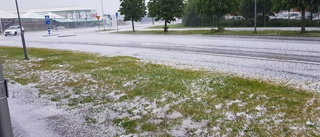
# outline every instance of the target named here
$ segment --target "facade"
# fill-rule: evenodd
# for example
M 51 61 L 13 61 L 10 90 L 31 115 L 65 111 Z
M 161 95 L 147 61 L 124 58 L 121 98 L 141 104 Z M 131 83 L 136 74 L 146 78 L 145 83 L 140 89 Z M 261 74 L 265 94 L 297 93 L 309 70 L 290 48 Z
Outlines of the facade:
M 76 6 L 74 7 L 52 8 L 42 9 L 20 10 L 20 15 L 22 23 L 22 25 L 26 31 L 35 30 L 46 30 L 49 28 L 55 28 L 59 26 L 66 28 L 92 27 L 95 26 L 99 25 L 100 21 L 96 19 L 97 13 L 97 11 L 92 9 L 81 6 Z M 13 25 L 18 25 L 18 16 L 16 11 L 0 11 L 0 24 L 3 30 Z M 50 19 L 50 23 L 48 26 L 46 23 L 45 15 L 49 15 Z

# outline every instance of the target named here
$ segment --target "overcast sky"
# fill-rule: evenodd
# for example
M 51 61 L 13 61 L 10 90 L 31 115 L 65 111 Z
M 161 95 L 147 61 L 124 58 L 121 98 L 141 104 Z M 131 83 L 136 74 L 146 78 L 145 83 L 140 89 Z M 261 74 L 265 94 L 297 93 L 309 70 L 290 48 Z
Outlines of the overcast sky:
M 23 10 L 24 9 L 30 9 L 49 8 L 63 7 L 74 6 L 82 6 L 90 8 L 96 10 L 101 15 L 102 8 L 101 4 L 101 0 L 17 0 L 19 5 L 19 9 Z M 103 0 L 103 6 L 105 15 L 106 14 L 114 14 L 118 11 L 120 3 L 118 2 L 121 0 Z M 16 10 L 15 4 L 15 0 L 0 0 L 0 9 L 5 10 Z

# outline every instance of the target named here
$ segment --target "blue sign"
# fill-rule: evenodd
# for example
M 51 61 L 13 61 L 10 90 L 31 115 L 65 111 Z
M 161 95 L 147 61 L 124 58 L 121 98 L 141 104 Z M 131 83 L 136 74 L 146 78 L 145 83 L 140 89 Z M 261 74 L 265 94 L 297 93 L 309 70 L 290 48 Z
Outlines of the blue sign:
M 49 17 L 49 15 L 45 15 L 45 19 L 47 20 L 51 19 Z
M 118 12 L 115 13 L 116 17 L 117 19 L 118 17 Z
M 51 34 L 50 29 L 49 27 L 48 29 L 48 34 L 50 35 Z
M 46 20 L 46 24 L 49 25 L 50 24 L 50 20 Z

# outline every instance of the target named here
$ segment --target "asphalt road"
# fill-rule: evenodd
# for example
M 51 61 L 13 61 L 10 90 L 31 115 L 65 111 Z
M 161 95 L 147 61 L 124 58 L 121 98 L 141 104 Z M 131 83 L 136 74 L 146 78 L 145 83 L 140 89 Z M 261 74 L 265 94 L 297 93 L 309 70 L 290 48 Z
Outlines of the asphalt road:
M 109 32 L 96 32 L 99 28 L 90 28 L 88 29 L 78 29 L 53 31 L 51 36 L 47 36 L 46 31 L 40 32 L 28 32 L 25 34 L 27 47 L 74 50 L 79 51 L 93 52 L 111 56 L 134 56 L 145 60 L 174 66 L 191 68 L 196 69 L 204 69 L 234 74 L 248 77 L 259 78 L 278 81 L 284 81 L 288 85 L 294 85 L 300 88 L 308 89 L 320 92 L 320 38 L 310 38 L 272 37 L 223 36 L 183 35 L 139 35 L 113 34 Z M 65 121 L 70 118 L 70 114 L 66 114 L 53 106 L 43 105 L 49 102 L 37 99 L 32 96 L 33 92 L 20 92 L 23 91 L 31 91 L 32 88 L 24 87 L 19 87 L 19 85 L 10 85 L 11 91 L 16 92 L 16 97 L 9 98 L 10 109 L 12 116 L 12 121 L 14 128 L 15 136 L 35 136 L 39 135 L 48 136 L 63 136 L 62 134 L 73 136 L 90 135 L 99 133 L 98 129 L 95 131 L 89 130 L 85 127 L 79 127 L 75 128 L 69 125 L 77 125 L 78 120 L 70 121 Z M 8 37 L 0 36 L 0 45 L 7 46 L 15 46 L 22 47 L 20 36 L 16 36 Z M 126 27 L 121 30 L 129 30 L 131 27 Z M 60 126 L 63 122 L 65 126 Z M 23 51 L 21 47 L 21 55 Z M 89 129 L 97 129 L 95 127 Z

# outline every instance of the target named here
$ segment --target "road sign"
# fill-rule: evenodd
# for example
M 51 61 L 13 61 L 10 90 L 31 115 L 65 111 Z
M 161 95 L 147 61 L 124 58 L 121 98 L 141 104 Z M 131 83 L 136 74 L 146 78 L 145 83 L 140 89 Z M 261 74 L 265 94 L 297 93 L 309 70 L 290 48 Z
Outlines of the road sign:
M 51 34 L 50 29 L 49 27 L 48 29 L 48 34 L 50 35 Z
M 118 16 L 118 12 L 115 13 L 116 17 L 117 19 L 119 15 Z
M 46 24 L 49 25 L 50 24 L 50 20 L 46 20 Z
M 45 19 L 48 20 L 50 19 L 49 15 L 45 15 Z
M 96 16 L 97 19 L 100 20 L 100 16 Z

